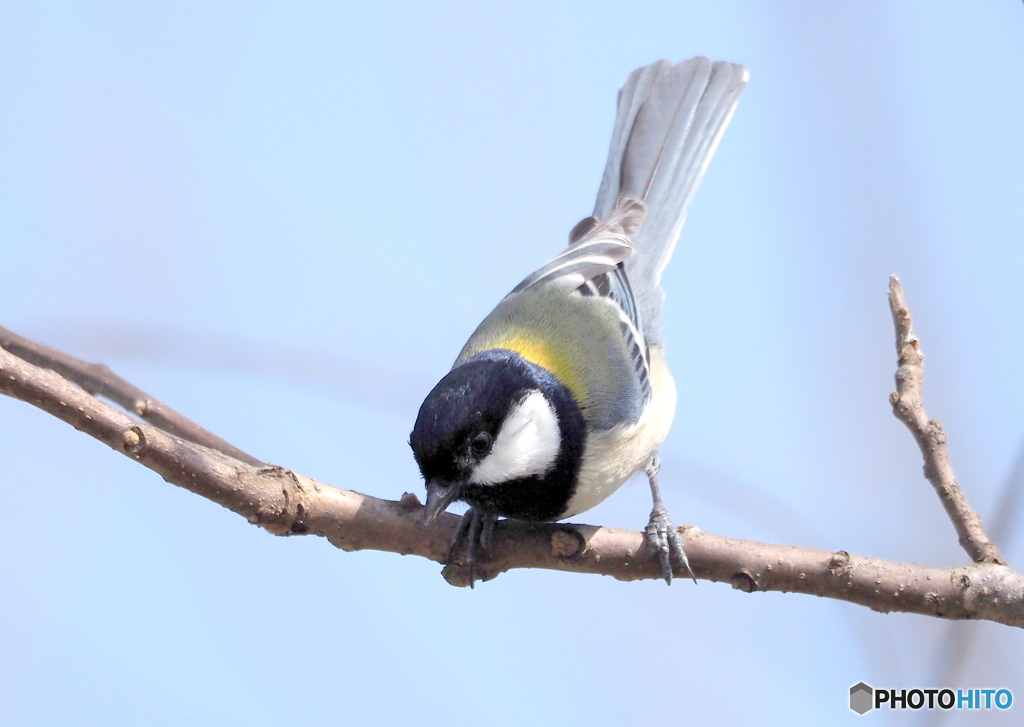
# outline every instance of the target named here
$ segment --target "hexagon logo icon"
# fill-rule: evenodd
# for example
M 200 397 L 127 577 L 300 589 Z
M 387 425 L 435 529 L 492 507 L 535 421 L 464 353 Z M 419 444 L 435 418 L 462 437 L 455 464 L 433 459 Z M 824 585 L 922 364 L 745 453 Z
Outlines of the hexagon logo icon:
M 850 709 L 860 715 L 864 715 L 873 708 L 873 688 L 862 681 L 850 688 L 850 694 L 849 703 Z

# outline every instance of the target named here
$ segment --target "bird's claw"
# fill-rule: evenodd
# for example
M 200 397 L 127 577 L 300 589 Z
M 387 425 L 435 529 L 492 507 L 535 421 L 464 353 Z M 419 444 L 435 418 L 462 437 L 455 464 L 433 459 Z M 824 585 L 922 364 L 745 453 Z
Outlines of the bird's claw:
M 662 504 L 657 504 L 652 511 L 649 523 L 645 529 L 646 539 L 651 550 L 657 553 L 661 567 L 662 578 L 670 585 L 673 575 L 672 560 L 673 556 L 685 567 L 687 572 L 696 584 L 696 579 L 690 566 L 682 544 L 682 540 L 677 530 L 670 521 L 666 508 Z
M 463 516 L 458 529 L 450 544 L 445 557 L 445 566 L 449 565 L 452 561 L 453 556 L 464 540 L 468 540 L 466 559 L 466 564 L 469 570 L 469 581 L 470 589 L 474 588 L 475 578 L 475 566 L 481 555 L 486 553 L 492 542 L 497 520 L 494 514 L 482 512 L 475 508 L 470 508 Z

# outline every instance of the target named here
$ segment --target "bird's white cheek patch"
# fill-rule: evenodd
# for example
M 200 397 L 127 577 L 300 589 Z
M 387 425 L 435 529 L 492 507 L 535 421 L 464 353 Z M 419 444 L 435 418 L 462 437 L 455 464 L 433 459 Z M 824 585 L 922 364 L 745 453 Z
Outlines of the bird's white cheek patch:
M 470 480 L 472 484 L 492 485 L 524 477 L 543 474 L 552 468 L 560 448 L 560 434 L 556 412 L 540 391 L 533 391 L 511 410 L 502 425 L 495 439 L 490 453 L 477 465 Z

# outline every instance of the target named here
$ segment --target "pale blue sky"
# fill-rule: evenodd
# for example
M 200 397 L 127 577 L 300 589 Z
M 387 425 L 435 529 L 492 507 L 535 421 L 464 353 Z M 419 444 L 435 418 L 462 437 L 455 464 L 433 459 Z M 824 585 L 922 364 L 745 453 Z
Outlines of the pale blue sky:
M 681 398 L 675 426 L 663 450 L 665 498 L 675 520 L 718 533 L 946 566 L 967 562 L 922 472 L 916 446 L 888 409 L 895 355 L 885 292 L 889 273 L 901 275 L 924 347 L 928 412 L 946 425 L 956 472 L 973 503 L 989 519 L 1024 434 L 1024 8 L 1020 3 L 714 2 L 439 3 L 239 3 L 7 2 L 0 5 L 0 325 L 110 365 L 137 384 L 243 448 L 323 481 L 393 499 L 422 488 L 406 442 L 419 400 L 448 367 L 469 333 L 504 293 L 561 247 L 572 224 L 590 213 L 605 158 L 618 86 L 637 65 L 700 54 L 746 64 L 752 77 L 694 204 L 666 279 L 666 339 Z M 471 592 L 446 586 L 435 563 L 380 553 L 344 554 L 318 538 L 276 539 L 22 403 L 0 398 L 4 525 L 0 530 L 0 724 L 226 724 L 631 725 L 655 719 L 662 723 L 844 724 L 849 685 L 931 686 L 949 624 L 796 595 L 735 593 L 727 585 L 636 583 L 544 572 L 512 572 Z M 1009 687 L 1024 700 L 1024 635 L 1003 627 L 962 623 L 979 637 L 959 687 Z M 577 520 L 640 529 L 650 508 L 646 486 L 631 486 Z M 1020 568 L 1024 547 L 1020 524 L 1004 552 Z M 875 713 L 877 723 L 904 724 L 907 718 Z

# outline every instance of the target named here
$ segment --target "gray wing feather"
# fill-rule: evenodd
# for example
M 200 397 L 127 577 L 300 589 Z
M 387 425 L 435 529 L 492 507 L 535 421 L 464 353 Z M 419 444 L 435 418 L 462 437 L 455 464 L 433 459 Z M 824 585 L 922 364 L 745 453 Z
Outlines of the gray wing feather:
M 620 263 L 635 252 L 635 248 L 626 237 L 608 236 L 581 241 L 547 263 L 522 281 L 512 292 L 520 292 L 532 287 L 549 283 L 557 283 L 573 290 L 592 278 L 615 269 Z
M 630 199 L 621 204 L 602 222 L 596 222 L 564 251 L 522 281 L 512 292 L 519 292 L 534 286 L 554 282 L 570 289 L 574 289 L 599 275 L 613 271 L 625 260 L 637 251 L 630 239 L 641 227 L 646 216 L 646 205 L 638 200 Z

